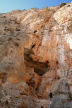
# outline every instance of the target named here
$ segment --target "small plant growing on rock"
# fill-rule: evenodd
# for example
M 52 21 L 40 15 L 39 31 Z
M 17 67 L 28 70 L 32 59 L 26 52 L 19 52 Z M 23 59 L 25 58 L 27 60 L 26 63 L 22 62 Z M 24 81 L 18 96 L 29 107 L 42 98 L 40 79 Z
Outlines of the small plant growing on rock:
M 16 31 L 20 31 L 20 28 L 16 28 Z
M 66 3 L 61 3 L 60 7 L 62 7 L 66 5 Z
M 12 39 L 13 38 L 9 37 L 8 41 L 11 41 Z
M 4 31 L 9 31 L 9 28 L 6 26 L 5 25 Z
M 5 26 L 4 31 L 7 31 L 14 32 L 14 28 L 9 27 Z

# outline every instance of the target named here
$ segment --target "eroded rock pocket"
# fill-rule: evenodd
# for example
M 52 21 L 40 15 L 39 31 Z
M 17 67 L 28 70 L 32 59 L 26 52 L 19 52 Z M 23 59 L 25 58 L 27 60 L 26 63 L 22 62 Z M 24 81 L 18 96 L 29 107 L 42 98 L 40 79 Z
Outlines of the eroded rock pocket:
M 46 62 L 42 62 L 34 61 L 32 57 L 31 58 L 31 54 L 33 54 L 32 50 L 28 49 L 25 48 L 24 51 L 24 58 L 25 64 L 26 66 L 34 68 L 34 72 L 35 72 L 39 75 L 41 76 L 46 73 L 49 69 L 49 62 L 48 61 Z

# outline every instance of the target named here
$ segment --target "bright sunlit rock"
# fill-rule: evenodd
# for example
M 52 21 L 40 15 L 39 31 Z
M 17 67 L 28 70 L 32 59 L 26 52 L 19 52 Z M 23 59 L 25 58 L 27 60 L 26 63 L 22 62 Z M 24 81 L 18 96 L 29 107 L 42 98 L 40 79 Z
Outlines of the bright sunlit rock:
M 69 39 L 68 42 L 70 46 L 70 49 L 72 49 L 72 39 Z
M 72 38 L 69 42 L 70 43 L 70 47 L 72 50 Z

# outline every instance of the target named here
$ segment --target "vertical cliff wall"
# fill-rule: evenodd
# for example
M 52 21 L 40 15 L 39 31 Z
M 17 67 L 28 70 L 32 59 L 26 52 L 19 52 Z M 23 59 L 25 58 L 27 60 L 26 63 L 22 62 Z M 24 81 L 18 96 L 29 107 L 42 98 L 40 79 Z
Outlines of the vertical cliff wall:
M 26 10 L 19 10 L 13 11 L 9 13 L 4 14 L 0 14 L 0 96 L 1 102 L 0 100 L 0 105 L 2 108 L 6 107 L 15 108 L 13 107 L 20 108 L 49 108 L 50 101 L 49 100 L 49 93 L 51 92 L 53 93 L 53 97 L 51 107 L 54 108 L 63 108 L 61 107 L 67 108 L 67 107 L 71 108 L 72 104 L 72 3 L 70 3 L 63 6 L 51 7 L 50 9 L 49 7 L 39 10 L 35 8 L 34 9 Z

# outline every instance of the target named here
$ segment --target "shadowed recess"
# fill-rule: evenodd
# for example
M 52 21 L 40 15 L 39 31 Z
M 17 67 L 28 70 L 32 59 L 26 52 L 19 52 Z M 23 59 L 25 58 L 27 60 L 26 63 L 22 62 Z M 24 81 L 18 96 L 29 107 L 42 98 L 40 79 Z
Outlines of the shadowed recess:
M 32 57 L 31 58 L 31 54 L 33 54 L 33 52 L 29 49 L 25 48 L 24 51 L 24 56 L 25 64 L 26 66 L 34 68 L 34 72 L 35 72 L 39 75 L 41 76 L 46 73 L 49 69 L 49 65 L 48 61 L 44 63 L 42 62 L 34 61 Z

